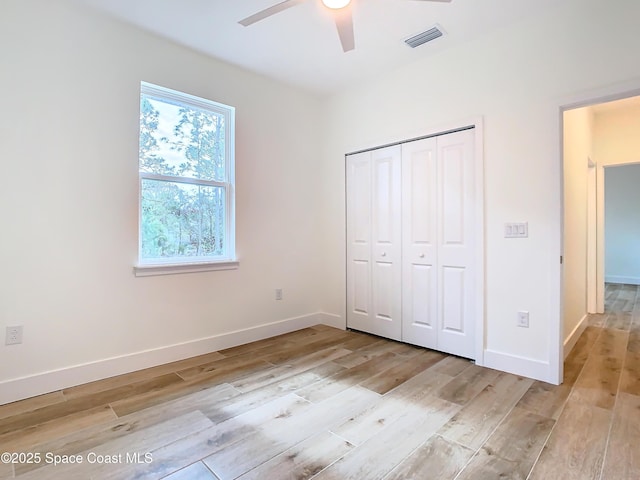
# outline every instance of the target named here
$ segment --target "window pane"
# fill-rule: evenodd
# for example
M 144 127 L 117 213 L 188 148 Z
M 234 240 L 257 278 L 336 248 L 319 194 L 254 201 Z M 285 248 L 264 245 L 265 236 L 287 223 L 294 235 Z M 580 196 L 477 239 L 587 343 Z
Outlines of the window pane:
M 221 114 L 185 105 L 179 105 L 142 94 L 140 110 L 140 145 L 139 149 L 140 171 L 159 174 L 221 181 L 225 181 L 225 117 Z
M 217 187 L 142 179 L 141 220 L 141 232 L 142 238 L 141 253 L 142 259 L 181 257 L 223 256 L 225 252 L 224 236 L 225 226 L 225 188 Z

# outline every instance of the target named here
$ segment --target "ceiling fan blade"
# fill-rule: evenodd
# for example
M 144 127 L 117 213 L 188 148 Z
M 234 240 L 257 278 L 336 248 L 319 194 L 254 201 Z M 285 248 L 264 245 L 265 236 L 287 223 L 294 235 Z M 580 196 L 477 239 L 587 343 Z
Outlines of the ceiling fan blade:
M 352 51 L 355 47 L 352 13 L 350 8 L 347 8 L 334 13 L 335 21 L 342 46 L 344 52 Z
M 246 27 L 282 11 L 294 6 L 302 3 L 307 0 L 286 0 L 273 6 L 256 13 L 244 19 L 239 21 L 238 23 Z

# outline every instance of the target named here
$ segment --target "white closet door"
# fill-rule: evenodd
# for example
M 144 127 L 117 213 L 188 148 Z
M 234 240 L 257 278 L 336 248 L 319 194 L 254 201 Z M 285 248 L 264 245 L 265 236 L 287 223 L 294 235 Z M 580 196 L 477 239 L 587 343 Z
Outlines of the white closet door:
M 359 330 L 369 331 L 373 309 L 372 305 L 371 284 L 371 188 L 372 183 L 371 170 L 371 152 L 364 152 L 347 157 L 346 171 L 347 193 L 347 327 Z
M 372 159 L 373 193 L 372 198 L 372 261 L 373 323 L 371 332 L 391 339 L 400 340 L 402 335 L 401 314 L 401 294 L 402 290 L 401 277 L 401 149 L 399 145 L 371 151 Z
M 467 130 L 438 137 L 437 142 L 438 168 L 438 280 L 439 300 L 438 323 L 439 327 L 437 349 L 446 352 L 474 359 L 474 332 L 475 320 L 474 316 L 475 272 L 474 246 L 475 236 L 474 227 L 475 197 L 474 166 L 474 130 Z
M 437 259 L 437 160 L 436 137 L 405 143 L 402 147 L 402 233 L 403 237 L 402 266 L 402 339 L 410 344 L 437 349 L 438 290 Z
M 401 147 L 394 146 L 350 156 L 347 160 L 347 190 L 348 194 L 347 219 L 348 264 L 347 307 L 347 323 L 349 327 L 397 340 L 401 339 L 401 200 Z

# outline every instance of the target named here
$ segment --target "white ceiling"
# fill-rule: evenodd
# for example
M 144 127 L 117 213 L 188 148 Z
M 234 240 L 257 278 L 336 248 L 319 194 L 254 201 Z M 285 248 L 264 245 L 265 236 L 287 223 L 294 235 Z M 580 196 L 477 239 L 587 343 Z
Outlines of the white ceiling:
M 454 0 L 450 3 L 407 0 L 352 0 L 356 50 L 343 53 L 332 16 L 319 0 L 309 0 L 248 27 L 239 26 L 238 21 L 282 0 L 77 0 L 112 16 L 212 56 L 317 93 L 329 93 L 354 82 L 444 50 L 560 4 L 565 0 Z M 404 39 L 429 28 L 439 24 L 446 35 L 428 44 L 412 49 L 404 44 Z

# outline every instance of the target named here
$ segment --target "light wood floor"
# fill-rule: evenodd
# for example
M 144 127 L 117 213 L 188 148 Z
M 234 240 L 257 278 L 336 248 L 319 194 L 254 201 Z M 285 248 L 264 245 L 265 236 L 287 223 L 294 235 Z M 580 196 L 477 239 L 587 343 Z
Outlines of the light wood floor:
M 469 361 L 355 332 L 346 332 L 321 326 L 167 365 L 64 390 L 0 407 L 0 452 L 22 452 L 41 457 L 40 465 L 23 461 L 13 465 L 0 463 L 0 479 L 108 479 L 167 478 L 171 480 L 234 479 L 388 479 L 479 479 L 640 479 L 640 296 L 635 286 L 607 286 L 607 314 L 590 316 L 590 324 L 565 363 L 565 384 L 555 386 L 476 366 Z M 67 456 L 61 465 L 53 466 L 54 455 Z M 67 463 L 78 454 L 82 464 Z

